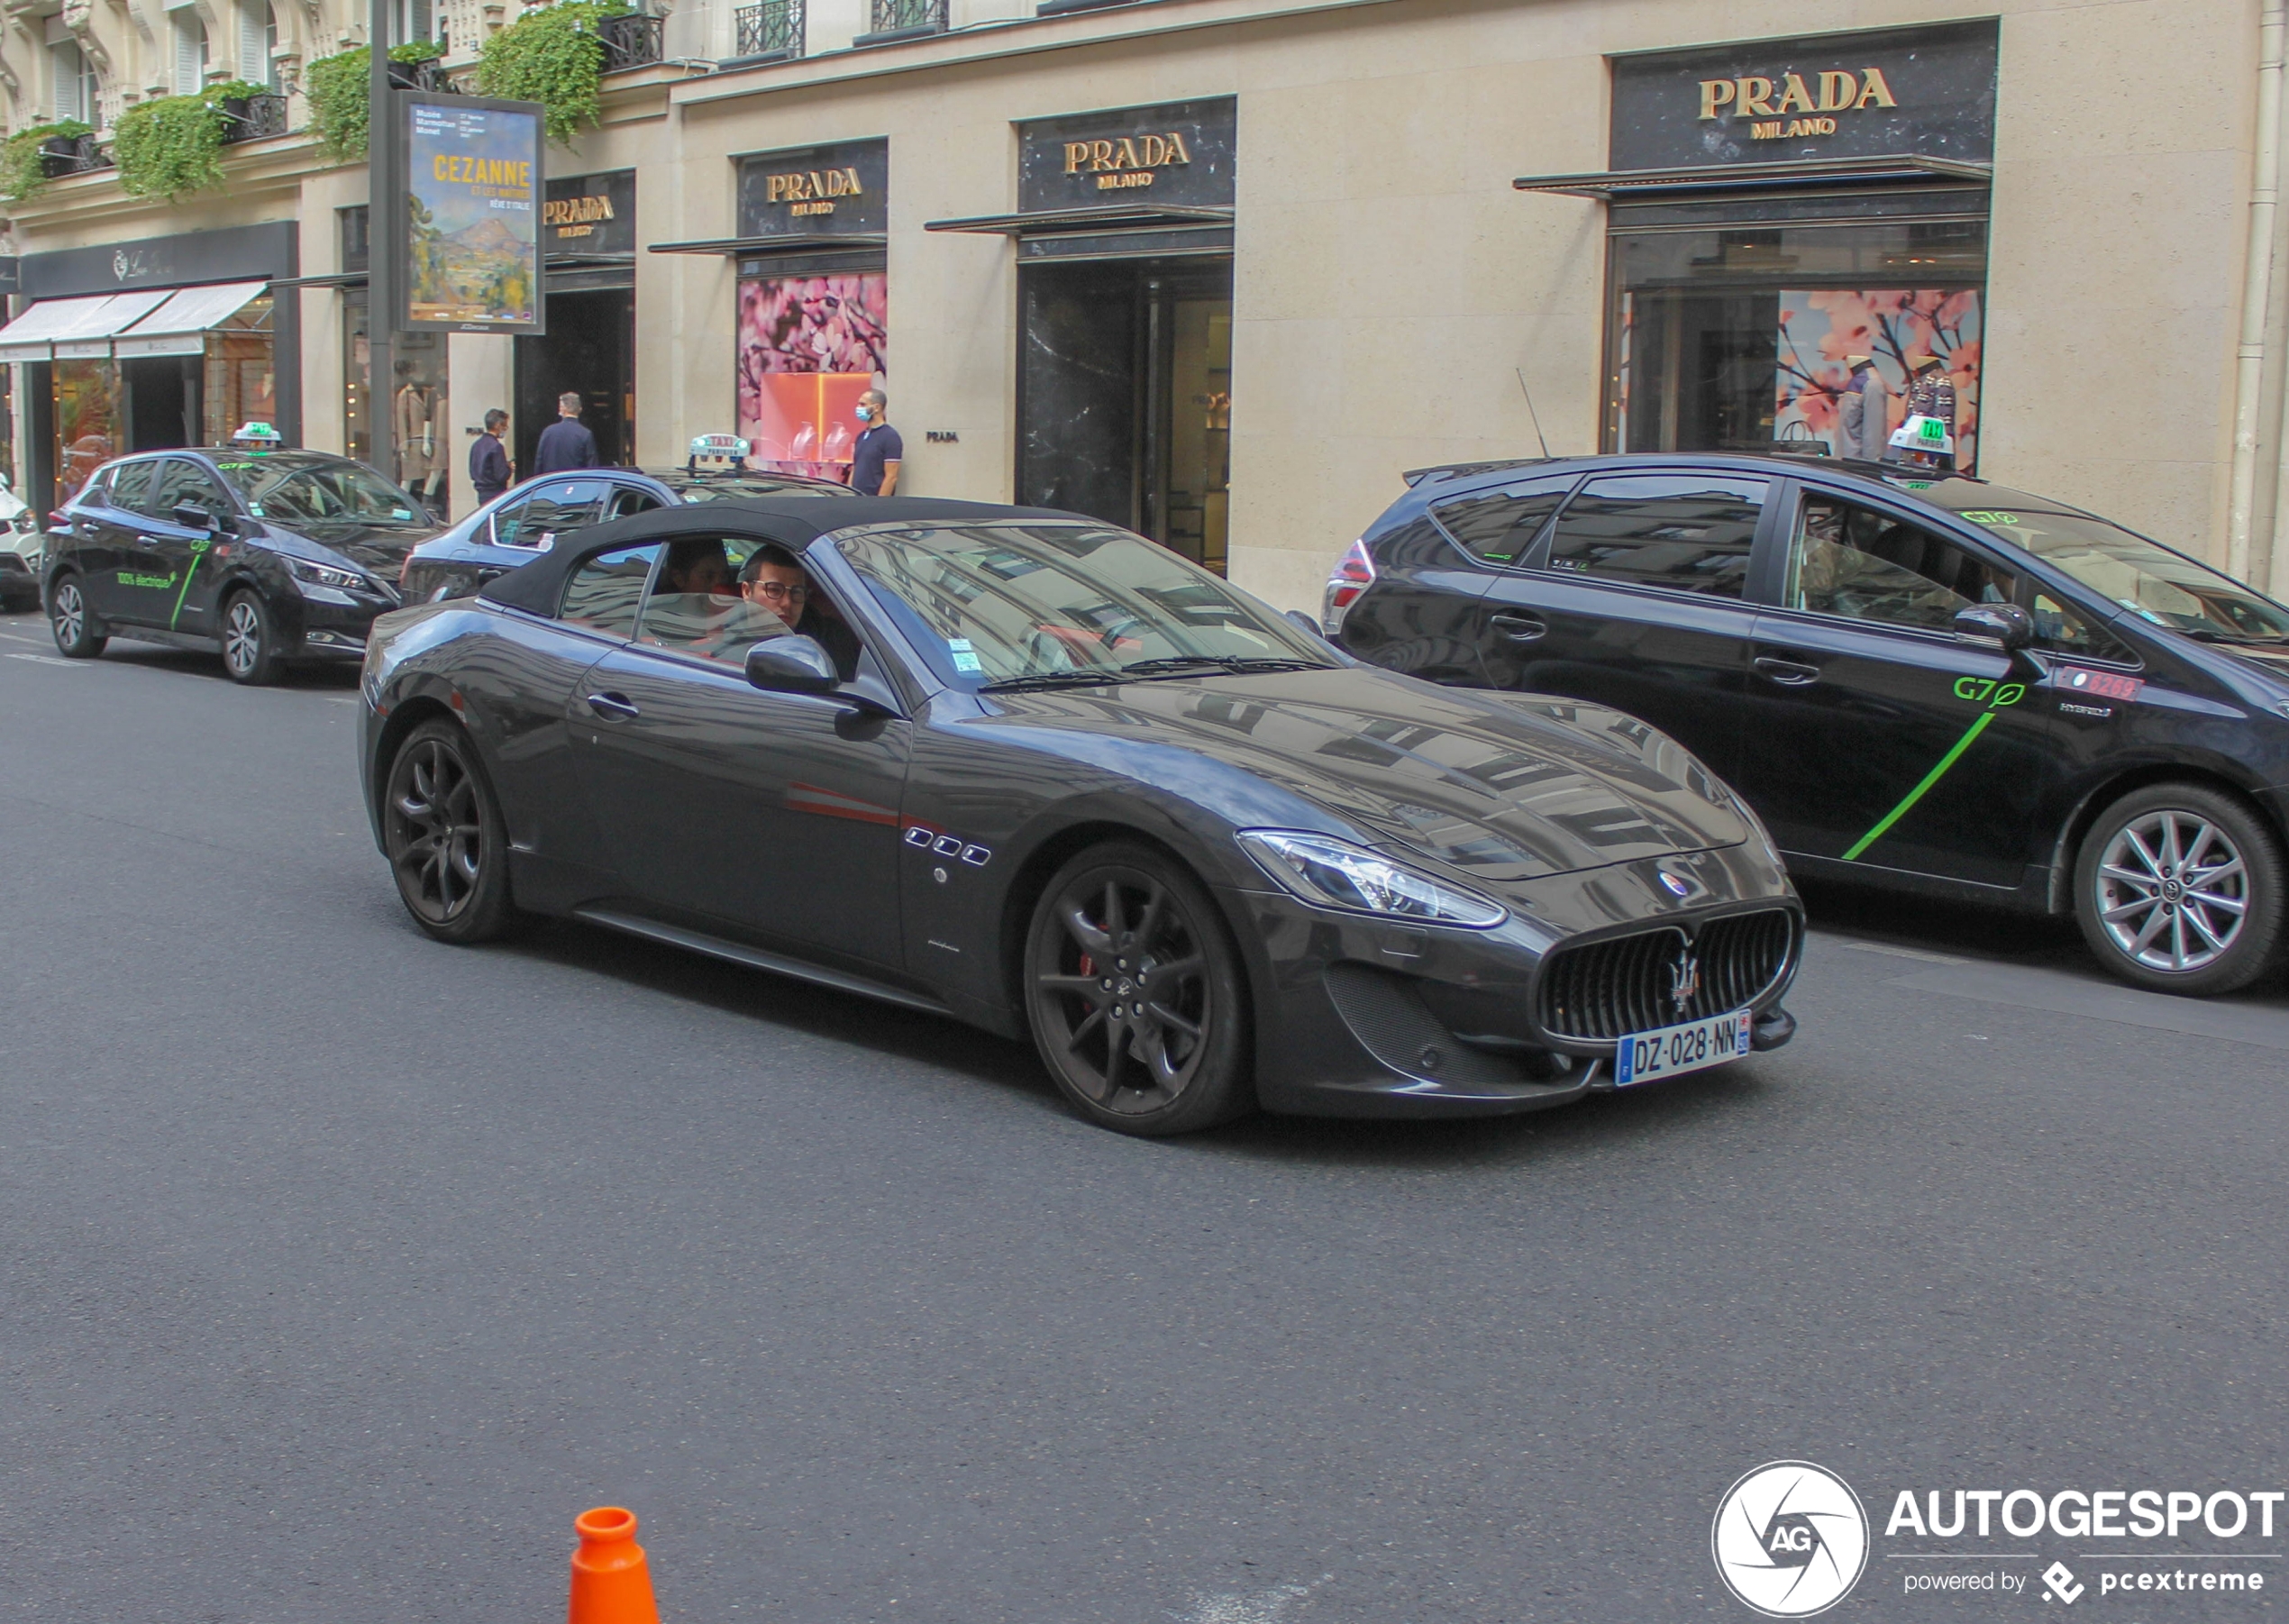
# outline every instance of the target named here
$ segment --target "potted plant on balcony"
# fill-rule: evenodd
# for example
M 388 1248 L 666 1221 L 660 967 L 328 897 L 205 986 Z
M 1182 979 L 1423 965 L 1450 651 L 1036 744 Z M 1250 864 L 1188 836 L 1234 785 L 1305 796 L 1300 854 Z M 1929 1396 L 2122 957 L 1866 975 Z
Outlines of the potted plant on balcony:
M 543 103 L 548 138 L 569 146 L 581 127 L 600 122 L 600 82 L 606 51 L 597 26 L 606 19 L 627 14 L 632 8 L 623 0 L 554 0 L 526 10 L 512 23 L 486 41 L 480 50 L 476 79 L 485 96 Z
M 211 87 L 203 95 L 217 108 L 225 123 L 226 131 L 242 128 L 252 122 L 252 108 L 256 98 L 272 94 L 267 86 L 251 81 L 236 80 Z
M 322 159 L 334 164 L 361 162 L 367 155 L 370 57 L 363 45 L 312 61 L 304 72 L 303 89 L 309 105 L 311 125 L 317 135 Z M 421 71 L 443 55 L 443 47 L 434 41 L 415 41 L 391 48 L 390 59 Z
M 59 120 L 30 127 L 0 142 L 0 199 L 22 203 L 38 196 L 52 179 L 74 171 L 82 160 L 81 141 L 94 132 L 88 124 L 76 120 Z

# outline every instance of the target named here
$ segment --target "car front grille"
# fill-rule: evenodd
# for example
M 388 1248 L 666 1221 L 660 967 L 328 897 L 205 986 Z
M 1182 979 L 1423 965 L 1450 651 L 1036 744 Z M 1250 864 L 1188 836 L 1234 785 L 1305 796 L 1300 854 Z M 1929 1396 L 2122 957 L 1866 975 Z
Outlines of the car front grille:
M 1701 925 L 1693 935 L 1674 926 L 1555 950 L 1544 963 L 1537 990 L 1536 1018 L 1551 1036 L 1576 1041 L 1609 1042 L 1628 1034 L 1705 1017 L 1746 1007 L 1769 990 L 1788 967 L 1795 934 L 1792 914 L 1783 909 L 1770 909 L 1715 918 Z M 1688 958 L 1698 981 L 1682 1004 L 1675 995 Z

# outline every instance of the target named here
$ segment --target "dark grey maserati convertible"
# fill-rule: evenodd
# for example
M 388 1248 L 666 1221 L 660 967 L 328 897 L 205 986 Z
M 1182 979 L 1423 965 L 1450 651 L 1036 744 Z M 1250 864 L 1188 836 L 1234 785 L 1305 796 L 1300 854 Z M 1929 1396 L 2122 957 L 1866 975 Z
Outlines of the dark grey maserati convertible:
M 591 528 L 470 598 L 396 612 L 377 624 L 364 667 L 361 762 L 375 833 L 415 923 L 442 942 L 480 942 L 531 914 L 561 915 L 1032 1039 L 1064 1095 L 1090 1120 L 1134 1134 L 1181 1133 L 1247 1110 L 1424 1117 L 1537 1109 L 1719 1063 L 1787 1041 L 1794 1023 L 1780 1007 L 1801 951 L 1801 911 L 1764 831 L 1732 793 L 1673 742 L 1629 716 L 1577 702 L 1450 689 L 1354 663 L 1302 627 L 1148 540 L 1074 515 L 937 500 L 725 501 L 663 509 Z

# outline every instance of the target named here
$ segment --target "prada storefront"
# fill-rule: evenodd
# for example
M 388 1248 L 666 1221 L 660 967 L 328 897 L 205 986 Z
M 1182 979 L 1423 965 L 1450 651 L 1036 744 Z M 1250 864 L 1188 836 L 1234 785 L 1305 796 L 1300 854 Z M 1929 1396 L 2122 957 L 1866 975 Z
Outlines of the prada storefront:
M 222 442 L 245 421 L 270 422 L 292 442 L 300 433 L 299 356 L 294 300 L 273 301 L 272 286 L 294 277 L 296 249 L 296 226 L 285 222 L 27 255 L 20 262 L 26 308 L 0 333 L 0 363 L 20 364 L 25 408 L 26 498 L 43 514 L 68 498 L 101 462 L 123 452 Z
M 1004 233 L 1013 240 L 1020 270 L 1015 501 L 1081 511 L 1135 529 L 1221 574 L 1227 567 L 1233 298 L 1232 265 L 1236 102 L 1218 98 L 1037 120 L 1019 124 L 1018 212 L 1008 215 L 930 222 L 928 230 Z
M 1838 455 L 1976 470 L 1998 28 L 1989 20 L 1885 32 L 1758 42 L 1614 58 L 1608 172 L 1520 178 L 1518 187 L 1606 199 L 1610 238 L 1603 445 L 1608 451 L 1767 450 L 1819 440 Z M 1943 451 L 1891 444 L 1911 416 L 1940 418 L 1950 435 Z
M 635 461 L 635 172 L 624 170 L 545 180 L 541 233 L 544 271 L 546 334 L 515 339 L 513 458 L 519 469 L 530 469 L 541 430 L 557 419 L 557 397 L 572 391 L 583 397 L 583 418 L 606 462 L 628 466 Z
M 763 469 L 848 480 L 859 424 L 854 408 L 869 388 L 887 388 L 889 144 L 886 140 L 867 140 L 746 155 L 738 161 L 736 238 L 654 245 L 652 251 L 726 255 L 737 262 L 734 400 L 727 404 L 737 433 L 751 442 L 750 461 Z

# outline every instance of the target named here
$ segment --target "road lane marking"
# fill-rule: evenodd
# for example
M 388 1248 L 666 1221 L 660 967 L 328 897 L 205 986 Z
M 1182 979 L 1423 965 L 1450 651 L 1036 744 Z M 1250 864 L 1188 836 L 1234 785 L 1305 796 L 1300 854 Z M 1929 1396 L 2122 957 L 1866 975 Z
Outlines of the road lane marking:
M 5 657 L 46 665 L 78 670 L 89 669 L 87 662 L 52 656 L 8 652 Z

